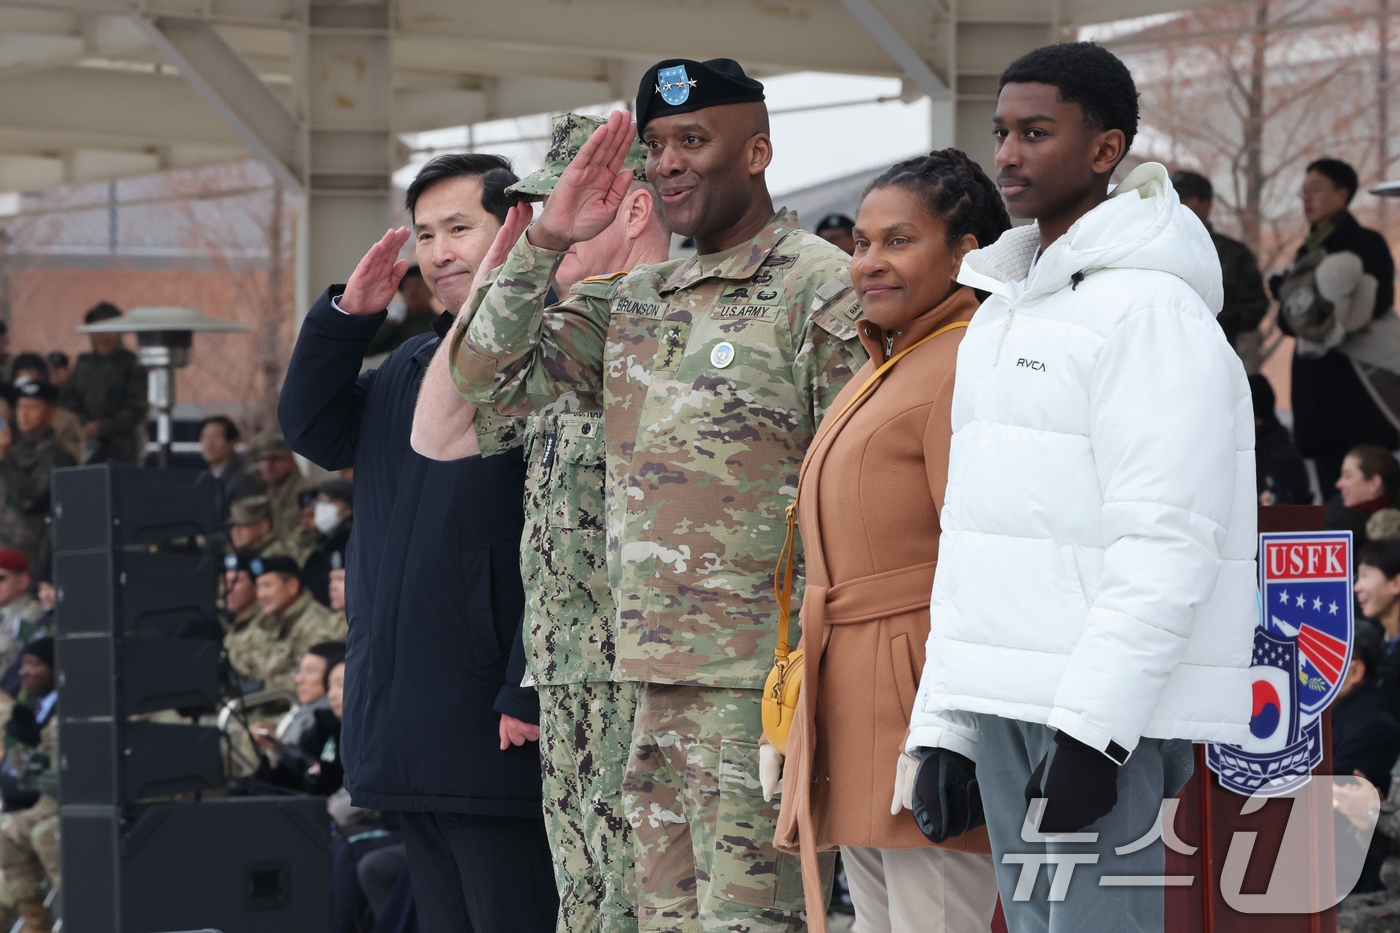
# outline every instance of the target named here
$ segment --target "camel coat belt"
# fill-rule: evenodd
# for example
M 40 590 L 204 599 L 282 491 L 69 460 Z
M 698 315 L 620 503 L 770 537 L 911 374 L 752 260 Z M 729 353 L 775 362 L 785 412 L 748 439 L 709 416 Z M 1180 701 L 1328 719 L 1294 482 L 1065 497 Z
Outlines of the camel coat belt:
M 798 512 L 808 577 L 801 612 L 804 679 L 790 736 L 776 844 L 781 849 L 801 853 L 808 904 L 824 902 L 817 853 L 843 845 L 888 848 L 930 847 L 908 810 L 889 815 L 896 763 L 902 751 L 922 669 L 929 626 L 929 600 L 936 563 L 951 430 L 951 399 L 957 348 L 964 330 L 957 329 L 931 339 L 897 363 L 867 395 L 830 427 L 824 423 L 810 452 Z M 978 305 L 972 290 L 959 287 L 944 303 L 890 335 L 867 320 L 857 325 L 872 358 L 832 406 L 828 418 L 833 420 L 885 357 L 891 335 L 894 354 L 950 322 L 969 319 Z M 943 848 L 982 854 L 990 852 L 984 828 L 945 842 Z M 814 933 L 825 931 L 823 919 L 815 909 L 808 914 Z

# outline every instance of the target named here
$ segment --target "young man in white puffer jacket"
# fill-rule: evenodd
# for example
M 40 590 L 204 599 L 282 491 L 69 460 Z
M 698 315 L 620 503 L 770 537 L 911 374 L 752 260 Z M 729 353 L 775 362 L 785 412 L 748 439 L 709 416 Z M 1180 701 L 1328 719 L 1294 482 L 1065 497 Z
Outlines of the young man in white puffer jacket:
M 1003 73 L 996 117 L 998 183 L 1012 215 L 1037 220 L 966 256 L 958 281 L 992 294 L 973 319 L 958 353 L 950 466 L 926 660 L 897 787 L 930 837 L 953 836 L 985 814 L 1011 933 L 1162 931 L 1162 886 L 1098 881 L 1105 876 L 1162 876 L 1166 862 L 1161 839 L 1123 856 L 1113 852 L 1151 833 L 1164 798 L 1174 795 L 1191 772 L 1190 741 L 1241 742 L 1249 735 L 1251 654 L 1256 594 L 1253 414 L 1246 374 L 1215 320 L 1222 303 L 1221 270 L 1207 230 L 1177 199 L 1163 165 L 1143 163 L 1109 195 L 1109 179 L 1137 130 L 1137 97 L 1130 73 L 1109 51 L 1085 42 L 1036 49 Z M 1022 831 L 1032 799 L 1045 799 L 1039 832 L 1097 834 L 1046 839 Z M 1036 868 L 1035 860 L 1056 852 L 1098 857 L 1093 864 Z M 1037 878 L 1030 900 L 1014 896 L 1023 869 Z M 1073 871 L 1064 899 L 1050 899 L 1050 881 Z

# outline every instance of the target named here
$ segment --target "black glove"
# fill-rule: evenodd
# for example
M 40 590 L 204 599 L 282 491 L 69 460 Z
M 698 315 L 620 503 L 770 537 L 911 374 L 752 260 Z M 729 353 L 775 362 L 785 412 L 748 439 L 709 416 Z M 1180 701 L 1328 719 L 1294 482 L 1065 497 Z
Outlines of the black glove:
M 1025 789 L 1028 810 L 1035 798 L 1046 798 L 1047 802 L 1039 826 L 1040 834 L 1053 835 L 1079 831 L 1111 811 L 1117 803 L 1116 781 L 1118 765 L 1105 755 L 1061 731 L 1056 733 L 1052 747 L 1035 769 Z
M 946 749 L 921 748 L 912 796 L 912 811 L 919 829 L 933 842 L 941 843 L 986 823 L 974 762 L 961 755 Z
M 17 704 L 13 707 L 11 716 L 6 727 L 6 734 L 24 746 L 33 747 L 37 746 L 41 739 L 41 730 L 34 711 L 28 706 L 21 704 Z

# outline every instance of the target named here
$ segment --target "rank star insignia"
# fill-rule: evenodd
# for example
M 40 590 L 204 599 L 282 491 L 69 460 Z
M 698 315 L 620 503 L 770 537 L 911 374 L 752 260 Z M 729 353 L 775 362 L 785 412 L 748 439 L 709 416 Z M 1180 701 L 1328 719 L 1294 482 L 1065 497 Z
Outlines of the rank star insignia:
M 656 90 L 665 103 L 676 106 L 684 103 L 688 100 L 691 88 L 696 87 L 698 82 L 694 79 L 690 79 L 684 65 L 680 65 L 658 70 Z
M 718 369 L 722 369 L 728 367 L 735 359 L 735 350 L 732 344 L 728 342 L 723 342 L 716 345 L 712 350 L 710 355 L 710 359 L 713 366 Z

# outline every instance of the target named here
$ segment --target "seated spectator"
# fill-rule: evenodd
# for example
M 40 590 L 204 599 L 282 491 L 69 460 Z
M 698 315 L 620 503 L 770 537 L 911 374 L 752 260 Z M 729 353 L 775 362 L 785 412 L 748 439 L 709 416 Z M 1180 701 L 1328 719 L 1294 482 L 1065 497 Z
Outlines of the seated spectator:
M 1351 449 L 1343 460 L 1340 475 L 1334 484 L 1340 495 L 1326 503 L 1324 521 L 1326 529 L 1351 530 L 1358 550 L 1366 541 L 1366 522 L 1372 514 L 1400 502 L 1400 464 L 1388 450 L 1371 445 L 1361 445 Z
M 52 351 L 45 357 L 49 367 L 50 380 L 53 384 L 61 389 L 65 386 L 71 373 L 71 366 L 70 359 L 67 354 L 61 351 Z
M 298 527 L 288 542 L 292 547 L 292 553 L 302 565 L 310 555 L 320 537 L 315 525 L 315 510 L 317 499 L 316 489 L 313 487 L 302 490 L 297 496 L 300 509 L 300 517 Z
M 258 475 L 264 485 L 264 490 L 271 512 L 274 532 L 285 541 L 293 545 L 302 517 L 300 494 L 313 485 L 301 472 L 290 448 L 282 434 L 278 431 L 263 433 L 254 438 L 248 449 L 248 460 L 256 465 Z
M 261 615 L 245 629 L 227 637 L 225 643 L 230 663 L 244 682 L 261 682 L 265 688 L 292 689 L 294 668 L 310 647 L 324 641 L 344 641 L 347 632 L 328 609 L 315 602 L 302 587 L 299 568 L 294 559 L 283 554 L 250 560 L 250 568 L 255 581 Z
M 55 406 L 53 425 L 56 436 L 72 457 L 75 464 L 81 459 L 83 440 L 81 424 L 75 414 L 64 408 Z M 46 382 L 55 385 L 55 401 L 59 386 L 51 380 L 49 366 L 42 356 L 32 353 L 22 353 L 15 357 L 12 369 L 12 382 L 17 385 L 24 382 Z
M 1392 508 L 1385 508 L 1373 513 L 1367 520 L 1365 527 L 1366 539 L 1370 542 L 1400 538 L 1400 509 Z
M 234 551 L 249 553 L 254 556 L 263 557 L 279 554 L 288 555 L 292 553 L 292 546 L 275 533 L 272 512 L 266 496 L 258 495 L 238 500 L 230 507 L 229 530 L 229 539 Z
M 0 669 L 6 668 L 20 657 L 21 647 L 36 637 L 36 623 L 44 613 L 43 605 L 29 593 L 31 582 L 29 559 L 21 552 L 13 550 L 0 550 Z
M 1253 401 L 1255 429 L 1256 433 L 1255 450 L 1257 489 L 1262 505 L 1278 505 L 1311 504 L 1313 500 L 1308 474 L 1302 456 L 1297 450 L 1287 429 L 1279 420 L 1276 413 L 1276 397 L 1270 384 L 1264 376 L 1256 374 L 1248 378 Z
M 855 244 L 853 233 L 855 223 L 849 216 L 839 213 L 831 213 L 817 223 L 815 230 L 816 235 L 837 246 L 849 255 L 853 254 L 855 250 Z
M 47 553 L 48 519 L 51 506 L 51 481 L 53 468 L 73 466 L 77 463 L 58 439 L 53 428 L 56 406 L 57 390 L 47 382 L 23 382 L 15 386 L 14 429 L 8 439 L 0 433 L 0 473 L 4 478 L 8 493 L 26 526 L 35 556 Z
M 234 422 L 226 416 L 217 415 L 203 420 L 200 429 L 200 442 L 201 454 L 216 482 L 217 497 L 220 523 L 227 523 L 232 503 L 260 493 L 261 482 L 249 473 L 243 457 L 235 448 L 241 434 Z
M 4 878 L 0 888 L 0 929 L 9 929 L 17 917 L 25 920 L 24 933 L 48 933 L 51 927 L 41 888 L 45 875 L 56 888 L 60 883 L 59 846 L 57 724 L 53 639 L 45 638 L 34 641 L 23 649 L 21 701 L 14 706 L 5 729 L 6 767 L 18 775 L 19 787 L 39 794 L 32 807 L 0 816 L 0 870 Z
M 1385 652 L 1381 627 L 1364 619 L 1356 626 L 1352 658 L 1332 707 L 1333 771 L 1337 774 L 1359 774 L 1376 786 L 1383 798 L 1389 791 L 1392 769 L 1400 755 L 1400 723 L 1384 708 L 1382 695 L 1376 686 Z
M 257 777 L 264 782 L 314 795 L 328 797 L 342 787 L 344 774 L 339 749 L 341 727 L 340 716 L 343 697 L 344 659 L 338 661 L 325 672 L 323 683 L 327 698 L 327 707 L 314 711 L 312 724 L 299 735 L 296 743 L 279 741 L 269 730 L 255 731 L 255 737 L 265 756 Z
M 1382 655 L 1376 668 L 1376 685 L 1382 696 L 1384 708 L 1400 722 L 1400 651 L 1396 651 L 1400 636 L 1400 540 L 1390 539 L 1370 543 L 1361 548 L 1358 556 L 1354 590 L 1363 615 L 1381 627 L 1383 646 Z
M 298 744 L 305 733 L 313 727 L 315 714 L 318 710 L 329 709 L 326 687 L 326 679 L 330 669 L 344 660 L 346 647 L 343 642 L 329 641 L 313 645 L 302 658 L 294 678 L 294 684 L 297 696 L 297 706 L 289 715 L 278 737 L 285 744 L 294 746 Z
M 55 621 L 56 591 L 51 581 L 41 578 L 37 588 L 37 599 L 44 613 L 31 625 L 32 633 L 26 641 L 32 641 L 53 636 L 55 632 Z M 23 685 L 19 674 L 23 659 L 21 654 L 0 676 L 0 690 L 11 697 L 18 697 Z
M 220 608 L 220 619 L 226 635 L 239 632 L 247 628 L 261 611 L 257 598 L 255 582 L 252 575 L 251 562 L 257 556 L 249 552 L 243 551 L 225 555 L 224 562 L 225 567 Z
M 76 414 L 82 422 L 85 442 L 82 463 L 116 462 L 138 464 L 144 460 L 147 437 L 147 376 L 135 353 L 123 346 L 120 333 L 89 334 L 93 352 L 81 354 L 63 388 L 62 405 Z M 107 302 L 101 302 L 85 314 L 84 323 L 93 324 L 123 316 L 120 309 Z
M 387 354 L 414 337 L 431 332 L 433 324 L 442 312 L 423 278 L 420 268 L 416 265 L 411 265 L 400 282 L 398 291 L 405 307 L 404 318 L 396 321 L 392 312 L 371 341 L 365 353 L 367 357 Z
M 1391 770 L 1400 754 L 1400 724 L 1384 707 L 1383 697 L 1375 685 L 1378 670 L 1383 653 L 1382 638 L 1378 625 L 1364 620 L 1356 626 L 1352 660 L 1343 678 L 1341 689 L 1332 707 L 1333 774 L 1362 776 L 1376 787 L 1383 799 L 1388 793 L 1391 782 Z M 1368 856 L 1355 891 L 1372 891 L 1381 889 L 1380 868 L 1385 855 L 1383 850 Z
M 330 568 L 328 576 L 328 587 L 329 605 L 340 625 L 345 627 L 348 632 L 348 620 L 346 610 L 346 575 L 344 555 L 342 552 L 333 552 L 330 556 Z
M 329 589 L 332 555 L 345 553 L 353 525 L 353 484 L 338 479 L 326 480 L 315 488 L 314 521 L 317 538 L 314 546 L 305 559 L 303 577 L 309 590 L 317 601 L 332 608 Z

